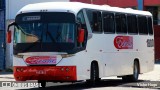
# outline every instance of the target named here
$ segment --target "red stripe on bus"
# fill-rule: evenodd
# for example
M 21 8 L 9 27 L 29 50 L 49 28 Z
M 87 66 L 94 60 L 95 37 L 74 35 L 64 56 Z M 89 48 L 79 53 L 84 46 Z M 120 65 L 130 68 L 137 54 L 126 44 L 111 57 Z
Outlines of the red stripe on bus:
M 77 80 L 76 67 L 77 66 L 14 66 L 14 76 L 17 82 L 18 81 L 34 80 L 39 80 L 54 81 L 75 81 Z

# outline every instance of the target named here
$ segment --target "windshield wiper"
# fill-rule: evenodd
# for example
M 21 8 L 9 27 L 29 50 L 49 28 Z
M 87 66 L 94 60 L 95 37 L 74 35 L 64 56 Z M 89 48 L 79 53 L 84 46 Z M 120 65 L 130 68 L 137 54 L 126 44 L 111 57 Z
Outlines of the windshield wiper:
M 46 32 L 49 36 L 52 41 L 52 43 L 55 43 L 56 42 L 52 35 L 48 30 L 48 29 L 47 27 L 47 32 Z M 61 49 L 58 44 L 57 46 L 56 44 L 57 49 L 56 47 L 57 51 L 58 51 L 62 50 Z M 58 36 L 58 39 L 60 35 L 61 37 L 61 33 L 59 34 L 57 34 L 56 39 L 56 41 Z
M 56 40 L 58 40 L 61 36 L 62 32 L 61 30 L 61 32 L 57 32 Z M 61 39 L 62 39 L 63 38 L 61 38 Z
M 47 33 L 54 44 L 56 41 L 55 40 L 49 31 L 47 29 Z
M 43 29 L 42 32 L 40 36 L 40 37 L 41 38 L 36 41 L 32 43 L 30 44 L 32 45 L 30 45 L 26 48 L 23 50 L 21 51 L 25 52 L 29 50 L 35 46 L 36 44 L 37 46 L 37 42 L 40 42 L 41 46 L 41 50 L 42 49 L 43 37 L 44 33 L 43 35 L 44 31 Z M 47 33 L 49 37 L 52 41 L 52 43 L 55 43 L 57 39 L 59 39 L 61 35 L 62 31 L 57 33 L 56 38 L 53 37 L 51 33 L 51 32 L 48 31 L 48 26 L 47 29 L 45 33 L 46 33 L 47 36 Z M 57 46 L 57 50 L 60 51 L 61 48 L 57 45 L 55 46 Z M 56 39 L 56 40 L 55 41 L 55 39 Z

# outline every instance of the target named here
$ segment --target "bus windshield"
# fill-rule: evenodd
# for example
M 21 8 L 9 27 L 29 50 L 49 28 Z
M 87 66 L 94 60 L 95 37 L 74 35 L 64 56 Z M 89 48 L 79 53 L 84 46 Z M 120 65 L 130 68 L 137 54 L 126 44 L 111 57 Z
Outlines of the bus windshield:
M 47 42 L 64 43 L 73 43 L 74 41 L 74 33 L 75 25 L 72 23 L 38 23 L 30 22 L 32 23 L 20 24 L 19 23 L 18 28 L 15 28 L 15 37 L 14 42 L 17 43 L 29 43 L 38 42 L 36 41 L 41 42 Z
M 76 36 L 75 31 L 76 33 L 75 15 L 71 13 L 65 12 L 36 12 L 32 13 L 25 13 L 17 15 L 16 18 L 15 23 L 16 21 L 16 26 L 14 32 L 14 52 L 18 53 L 27 52 L 51 52 L 55 51 L 62 52 L 68 51 L 73 49 L 76 41 L 75 41 Z

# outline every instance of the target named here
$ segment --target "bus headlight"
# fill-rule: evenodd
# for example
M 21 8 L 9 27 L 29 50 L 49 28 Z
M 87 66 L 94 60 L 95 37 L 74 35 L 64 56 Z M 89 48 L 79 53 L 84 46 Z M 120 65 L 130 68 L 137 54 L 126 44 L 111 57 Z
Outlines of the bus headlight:
M 19 58 L 23 58 L 23 55 L 15 55 L 15 57 Z
M 61 58 L 66 58 L 74 56 L 73 54 L 65 54 L 61 55 L 63 57 Z
M 16 68 L 16 71 L 19 72 L 23 72 L 25 70 L 22 68 Z
M 64 71 L 64 68 L 61 68 L 61 71 Z
M 69 68 L 66 68 L 67 73 L 69 70 Z

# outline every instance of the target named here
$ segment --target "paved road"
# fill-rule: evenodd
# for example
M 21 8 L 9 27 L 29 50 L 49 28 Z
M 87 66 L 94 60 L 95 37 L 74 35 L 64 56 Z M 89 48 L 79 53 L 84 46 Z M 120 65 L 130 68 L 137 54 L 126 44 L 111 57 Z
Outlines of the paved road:
M 149 81 L 143 81 L 141 80 L 135 83 L 122 82 L 122 80 L 116 79 L 113 80 L 105 80 L 100 82 L 96 85 L 93 87 L 90 86 L 83 82 L 79 83 L 70 84 L 64 83 L 67 85 L 63 85 L 60 83 L 47 83 L 47 87 L 44 89 L 51 90 L 159 90 L 160 88 L 153 87 L 149 87 L 139 86 L 137 85 L 141 83 L 141 84 L 145 83 L 149 84 L 147 83 L 152 83 L 154 86 L 154 83 Z M 0 90 L 16 90 L 14 89 L 18 90 L 16 89 L 21 90 L 40 90 L 38 89 L 42 90 L 44 88 L 6 88 L 2 87 L 4 88 L 0 88 Z
M 154 71 L 140 75 L 139 80 L 140 81 L 132 83 L 130 82 L 125 82 L 120 79 L 119 79 L 115 77 L 113 77 L 103 78 L 103 80 L 93 87 L 92 87 L 88 85 L 84 82 L 74 83 L 56 83 L 48 82 L 47 85 L 46 89 L 59 90 L 118 90 L 116 89 L 121 90 L 160 90 L 160 64 L 155 64 L 155 68 Z M 1 72 L 0 77 L 0 81 L 15 81 L 13 77 L 13 74 L 11 73 L 4 73 L 2 74 Z M 0 90 L 16 90 L 14 89 L 23 90 L 38 90 L 43 88 L 6 88 L 2 87 L 4 88 L 0 88 Z

